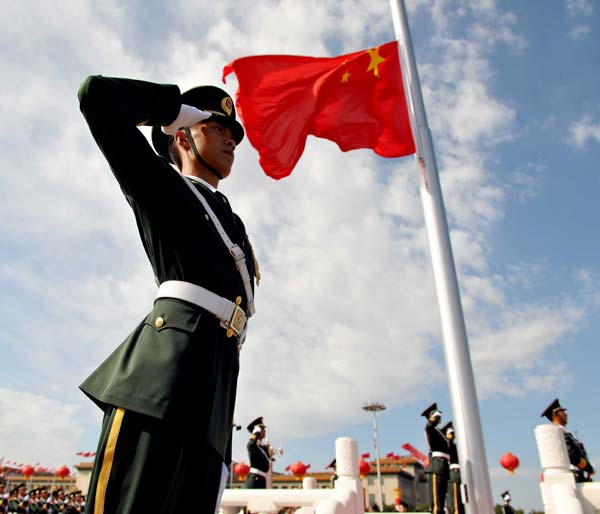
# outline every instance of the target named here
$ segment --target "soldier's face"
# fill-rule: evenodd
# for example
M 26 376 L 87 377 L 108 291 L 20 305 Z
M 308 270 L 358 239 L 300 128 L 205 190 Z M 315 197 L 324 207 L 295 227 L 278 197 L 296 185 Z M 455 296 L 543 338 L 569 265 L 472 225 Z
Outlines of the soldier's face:
M 566 411 L 562 410 L 557 412 L 560 422 L 565 426 L 566 426 L 568 421 L 568 416 Z
M 217 170 L 222 177 L 225 178 L 230 175 L 234 160 L 235 142 L 230 128 L 221 125 L 215 121 L 207 121 L 193 126 L 191 132 L 199 152 L 203 159 Z

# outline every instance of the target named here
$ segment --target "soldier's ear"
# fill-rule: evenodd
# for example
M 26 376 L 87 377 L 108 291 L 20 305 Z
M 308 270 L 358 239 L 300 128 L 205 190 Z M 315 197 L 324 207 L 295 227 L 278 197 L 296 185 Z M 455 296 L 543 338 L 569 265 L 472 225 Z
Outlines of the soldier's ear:
M 188 150 L 190 149 L 190 143 L 187 135 L 185 131 L 183 130 L 179 130 L 175 133 L 174 137 L 176 144 Z

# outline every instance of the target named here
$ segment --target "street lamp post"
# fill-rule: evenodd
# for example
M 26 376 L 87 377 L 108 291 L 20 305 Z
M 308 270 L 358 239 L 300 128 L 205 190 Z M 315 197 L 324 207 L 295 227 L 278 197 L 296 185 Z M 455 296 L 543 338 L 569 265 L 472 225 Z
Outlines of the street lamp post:
M 374 443 L 376 458 L 377 479 L 378 491 L 378 499 L 380 510 L 380 512 L 383 512 L 384 507 L 383 503 L 381 479 L 380 462 L 378 440 L 378 435 L 376 417 L 376 412 L 381 411 L 387 409 L 384 405 L 377 402 L 372 403 L 363 405 L 363 410 L 367 411 L 372 412 L 373 416 L 373 427 Z

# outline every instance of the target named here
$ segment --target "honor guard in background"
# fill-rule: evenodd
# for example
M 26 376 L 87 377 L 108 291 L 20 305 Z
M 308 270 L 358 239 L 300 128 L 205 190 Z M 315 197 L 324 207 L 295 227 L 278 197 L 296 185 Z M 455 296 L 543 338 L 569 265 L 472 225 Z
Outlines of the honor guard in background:
M 447 492 L 447 487 L 449 475 L 449 462 L 450 458 L 448 442 L 439 427 L 441 420 L 441 411 L 438 410 L 436 403 L 433 403 L 420 414 L 427 419 L 425 431 L 426 440 L 429 448 L 429 463 L 425 469 L 425 472 L 429 487 L 429 494 L 430 512 L 433 514 L 444 514 L 445 501 Z
M 465 511 L 461 496 L 461 482 L 460 467 L 456 445 L 454 444 L 455 432 L 451 420 L 441 430 L 448 442 L 449 453 L 450 457 L 449 464 L 449 473 L 447 505 L 449 514 L 464 514 Z
M 508 491 L 506 491 L 501 494 L 501 496 L 503 500 L 502 513 L 505 514 L 516 514 L 516 512 L 510 504 L 511 498 L 511 497 Z
M 244 487 L 251 489 L 265 489 L 267 486 L 267 481 L 271 463 L 270 449 L 268 445 L 263 444 L 266 434 L 265 427 L 262 416 L 252 421 L 247 427 L 248 430 L 251 434 L 247 444 L 247 448 L 250 465 L 250 471 L 246 479 Z
M 333 470 L 333 474 L 330 479 L 330 485 L 333 489 L 335 486 L 335 482 L 338 478 L 336 466 L 336 459 L 334 458 L 326 467 L 325 469 L 331 469 Z
M 557 398 L 541 413 L 542 417 L 547 417 L 552 423 L 560 428 L 563 432 L 568 453 L 570 464 L 577 483 L 592 481 L 591 477 L 594 473 L 594 469 L 590 462 L 583 444 L 576 439 L 566 428 L 568 420 L 568 416 L 565 408 L 561 406 Z
M 243 221 L 234 213 L 227 198 L 216 190 L 220 182 L 231 174 L 236 149 L 245 134 L 236 117 L 232 98 L 223 90 L 213 86 L 198 86 L 182 94 L 176 85 L 97 75 L 86 78 L 79 89 L 80 108 L 93 136 L 110 167 L 134 215 L 141 241 L 159 286 L 153 308 L 112 354 L 81 384 L 81 388 L 105 413 L 86 503 L 86 514 L 111 514 L 216 512 L 228 477 L 231 458 L 231 439 L 239 366 L 239 351 L 245 336 L 246 321 L 254 312 L 254 278 L 259 275 Z M 153 149 L 138 128 L 141 124 L 152 128 Z M 190 422 L 190 407 L 199 415 L 199 421 Z

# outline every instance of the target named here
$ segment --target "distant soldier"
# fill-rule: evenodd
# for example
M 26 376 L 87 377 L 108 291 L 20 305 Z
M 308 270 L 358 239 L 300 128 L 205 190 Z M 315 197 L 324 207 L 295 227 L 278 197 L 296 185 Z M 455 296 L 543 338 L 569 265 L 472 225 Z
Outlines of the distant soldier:
M 49 494 L 48 490 L 46 486 L 42 486 L 39 490 L 39 500 L 41 508 L 40 512 L 45 513 L 46 513 L 50 512 L 50 508 L 51 506 Z
M 9 495 L 10 494 L 6 492 L 6 485 L 4 481 L 0 480 L 0 514 L 5 514 L 7 507 Z
M 461 483 L 460 467 L 458 457 L 457 449 L 455 443 L 454 444 L 455 433 L 452 422 L 450 420 L 441 430 L 448 442 L 450 461 L 449 469 L 448 506 L 448 510 L 449 514 L 464 514 L 464 504 L 462 503 L 460 487 Z
M 325 469 L 332 469 L 333 473 L 330 479 L 330 485 L 333 489 L 335 486 L 335 482 L 338 478 L 336 466 L 336 459 L 334 458 L 326 467 Z
M 39 488 L 34 488 L 29 491 L 28 496 L 28 514 L 41 514 L 41 505 L 38 500 L 39 494 Z
M 58 514 L 63 513 L 66 507 L 65 493 L 63 488 L 57 488 L 53 493 L 52 498 L 50 503 L 51 505 L 52 514 Z
M 70 493 L 68 498 L 68 502 L 64 510 L 64 514 L 79 514 L 83 513 L 83 507 L 81 501 L 81 491 L 75 490 Z
M 559 427 L 563 432 L 571 466 L 570 467 L 574 474 L 576 483 L 592 481 L 591 477 L 595 472 L 593 467 L 590 462 L 583 444 L 576 439 L 566 428 L 568 420 L 568 416 L 565 408 L 561 406 L 557 398 L 541 413 L 542 417 L 547 417 L 554 425 Z
M 441 420 L 441 412 L 437 408 L 437 404 L 433 403 L 420 414 L 427 419 L 425 431 L 426 440 L 429 448 L 429 463 L 425 469 L 426 474 L 429 487 L 429 496 L 430 512 L 433 514 L 444 514 L 445 510 L 445 503 L 449 473 L 449 461 L 450 459 L 448 441 L 442 432 L 439 427 Z
M 516 512 L 510 504 L 511 498 L 511 497 L 508 491 L 506 491 L 501 494 L 501 496 L 504 502 L 502 508 L 502 513 L 505 514 L 516 514 Z
M 26 492 L 26 483 L 20 483 L 10 491 L 10 496 L 8 501 L 8 505 L 7 514 L 26 514 L 28 507 L 28 498 Z
M 265 489 L 267 486 L 268 475 L 270 470 L 271 459 L 269 446 L 262 443 L 266 435 L 265 426 L 263 422 L 263 417 L 258 417 L 246 427 L 251 434 L 247 444 L 247 450 L 251 468 L 245 482 L 244 488 L 257 489 Z

